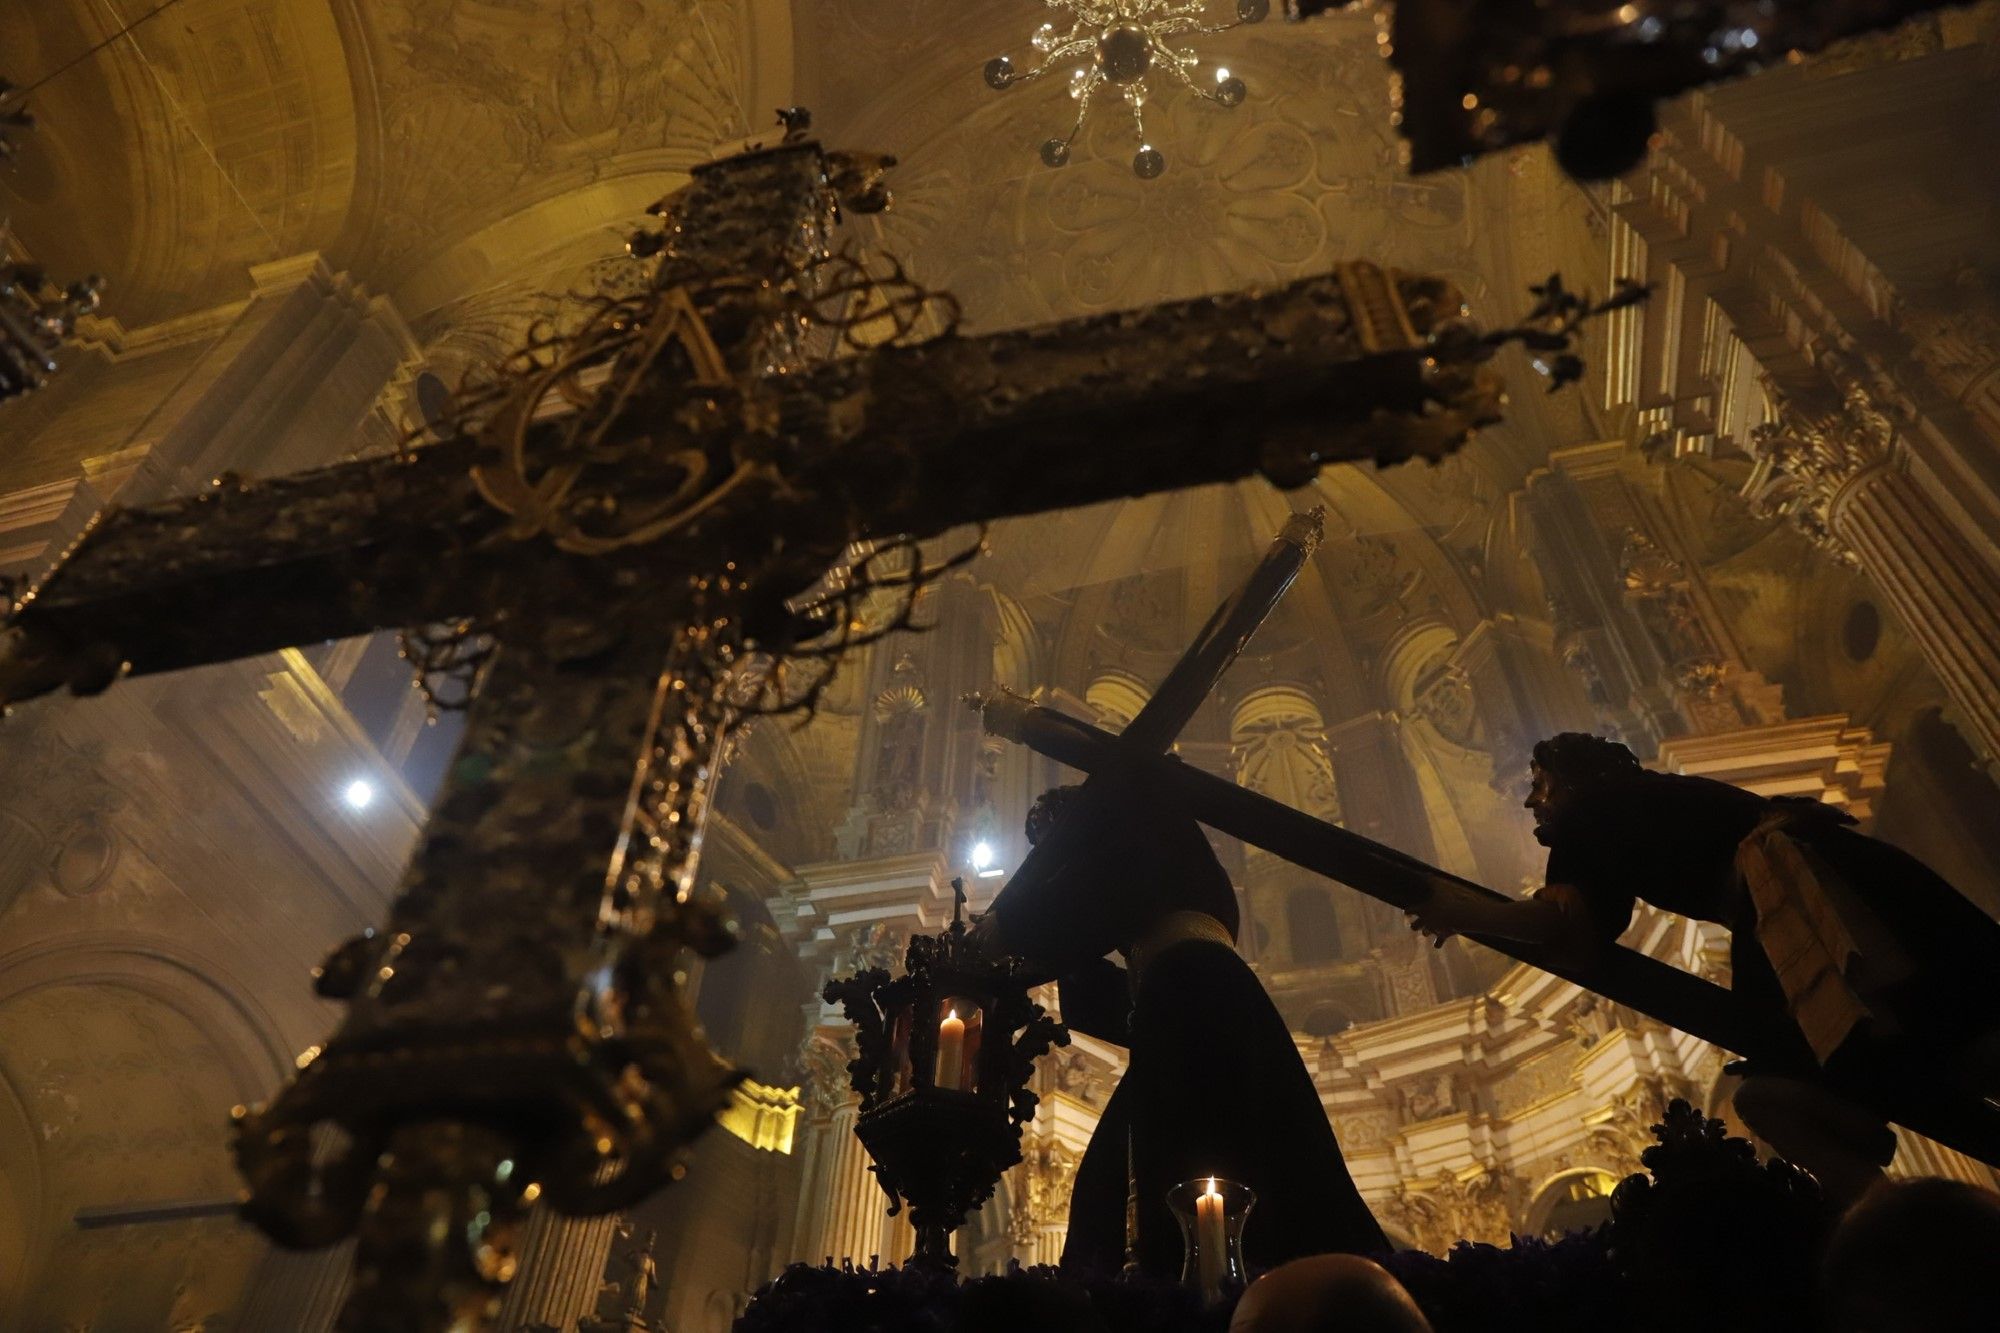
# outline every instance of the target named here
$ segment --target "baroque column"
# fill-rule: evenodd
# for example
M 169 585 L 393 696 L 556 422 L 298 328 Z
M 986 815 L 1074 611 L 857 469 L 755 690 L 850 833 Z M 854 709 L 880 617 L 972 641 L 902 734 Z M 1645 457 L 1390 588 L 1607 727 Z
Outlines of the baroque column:
M 1863 386 L 1847 378 L 1837 408 L 1817 412 L 1793 400 L 1780 401 L 1776 420 L 1756 430 L 1751 444 L 1758 462 L 1744 493 L 1761 511 L 1784 516 L 1824 553 L 1866 573 L 1897 612 L 1952 699 L 1972 741 L 1989 759 L 2000 754 L 2000 573 L 1985 554 L 1973 549 L 1904 464 L 1899 431 Z
M 595 1310 L 601 1282 L 620 1218 L 616 1213 L 580 1218 L 561 1217 L 545 1207 L 532 1214 L 524 1232 L 517 1277 L 509 1286 L 495 1327 L 502 1333 L 513 1333 L 546 1327 L 566 1331 Z
M 850 1029 L 824 1028 L 809 1034 L 800 1052 L 804 1112 L 799 1143 L 802 1165 L 798 1218 L 794 1233 L 797 1258 L 807 1263 L 822 1259 L 838 1264 L 847 1258 L 864 1267 L 872 1256 L 884 1256 L 886 1198 L 869 1169 L 870 1160 L 854 1131 L 860 1103 L 849 1082 L 847 1063 L 855 1056 Z

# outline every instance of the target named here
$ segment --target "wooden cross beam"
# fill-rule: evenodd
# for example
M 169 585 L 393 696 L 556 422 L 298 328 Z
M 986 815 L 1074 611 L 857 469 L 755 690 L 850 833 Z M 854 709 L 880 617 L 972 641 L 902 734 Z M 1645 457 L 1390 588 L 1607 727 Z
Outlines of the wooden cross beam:
M 1499 384 L 1449 282 L 1356 264 L 1272 291 L 1226 295 L 974 339 L 949 336 L 814 362 L 795 353 L 824 285 L 837 189 L 853 207 L 885 202 L 865 165 L 796 139 L 705 166 L 673 200 L 646 290 L 604 302 L 577 335 L 547 345 L 459 414 L 450 439 L 411 452 L 254 484 L 223 478 L 202 495 L 103 514 L 51 574 L 17 600 L 0 641 L 0 703 L 370 630 L 470 617 L 497 641 L 455 759 L 384 927 L 338 949 L 318 973 L 319 990 L 346 1003 L 344 1020 L 267 1107 L 239 1110 L 235 1150 L 250 1189 L 245 1212 L 282 1243 L 318 1246 L 358 1233 L 357 1276 L 342 1329 L 437 1329 L 477 1324 L 511 1269 L 510 1235 L 536 1197 L 567 1214 L 631 1204 L 677 1174 L 676 1152 L 708 1124 L 738 1077 L 704 1045 L 673 978 L 680 950 L 720 951 L 730 940 L 717 911 L 692 897 L 711 762 L 741 703 L 746 660 L 800 650 L 797 602 L 855 543 L 1249 475 L 1300 485 L 1328 461 L 1442 456 L 1498 411 Z M 829 654 L 847 644 L 849 604 L 835 597 Z M 343 1148 L 324 1151 L 324 1127 L 344 1130 Z
M 1762 0 L 1754 5 L 1727 0 L 1567 0 L 1396 0 L 1385 47 L 1401 82 L 1398 120 L 1417 173 L 1461 166 L 1472 159 L 1519 143 L 1555 138 L 1558 158 L 1570 173 L 1589 180 L 1619 176 L 1641 162 L 1655 128 L 1653 102 L 1819 51 L 1836 41 L 1880 30 L 1974 0 Z M 1288 18 L 1300 19 L 1348 7 L 1352 0 L 1287 0 Z
M 986 730 L 1088 774 L 1113 766 L 1146 765 L 1180 792 L 1197 818 L 1211 827 L 1402 910 L 1411 910 L 1438 894 L 1501 898 L 1494 891 L 1429 865 L 1416 858 L 1167 757 L 1152 754 L 1088 724 L 1006 693 L 978 701 Z M 1551 973 L 1741 1056 L 1788 1064 L 1798 1038 L 1764 1022 L 1723 987 L 1622 946 L 1609 945 L 1581 968 L 1536 945 L 1474 935 L 1473 940 L 1506 956 Z M 1873 1088 L 1875 1108 L 1886 1117 L 1981 1160 L 2000 1166 L 2000 1107 L 1973 1098 L 1905 1084 Z
M 1155 756 L 1166 753 L 1227 669 L 1295 581 L 1323 537 L 1324 510 L 1293 514 L 1244 583 L 1220 603 L 1191 645 L 1117 739 L 1121 750 Z M 1077 806 L 1036 843 L 988 908 L 1002 913 L 1007 905 L 1049 892 L 1053 876 L 1074 854 L 1080 841 L 1096 835 L 1095 811 L 1105 797 L 1094 778 L 1086 781 Z

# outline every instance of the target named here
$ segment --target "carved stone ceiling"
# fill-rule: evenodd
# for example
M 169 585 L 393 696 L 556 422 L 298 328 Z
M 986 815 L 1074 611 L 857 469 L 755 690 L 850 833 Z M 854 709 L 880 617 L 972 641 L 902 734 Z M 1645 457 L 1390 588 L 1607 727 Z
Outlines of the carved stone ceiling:
M 1411 181 L 1397 165 L 1386 74 L 1365 15 L 1295 28 L 1273 23 L 1206 39 L 1201 47 L 1250 82 L 1249 100 L 1232 112 L 1168 91 L 1149 108 L 1149 137 L 1169 158 L 1165 176 L 1141 182 L 1128 167 L 1135 144 L 1122 106 L 1100 106 L 1067 168 L 1048 170 L 1036 158 L 1036 144 L 1066 129 L 1075 106 L 1054 81 L 995 93 L 978 76 L 985 57 L 1004 49 L 1021 50 L 1043 8 L 1026 2 L 981 6 L 978 19 L 942 29 L 924 0 L 836 0 L 801 9 L 801 44 L 819 51 L 818 119 L 842 141 L 897 154 L 897 204 L 881 227 L 883 243 L 915 258 L 924 278 L 961 296 L 973 327 L 1006 325 L 1288 279 L 1326 270 L 1335 260 L 1362 256 L 1439 271 L 1459 279 L 1476 299 L 1485 294 L 1488 266 L 1481 253 L 1482 184 L 1458 172 Z
M 101 273 L 108 279 L 107 312 L 131 328 L 239 296 L 248 288 L 247 267 L 326 244 L 350 207 L 356 160 L 355 112 L 336 14 L 324 0 L 185 0 L 171 21 L 163 17 L 48 80 L 30 99 L 40 127 L 25 139 L 17 168 L 0 176 L 0 213 L 10 213 L 22 241 L 53 270 L 64 274 Z M 30 88 L 154 6 L 137 0 L 37 0 L 0 6 L 0 65 L 15 84 Z
M 782 66 L 790 63 L 783 5 L 766 0 L 187 0 L 37 89 L 32 102 L 41 124 L 0 196 L 27 247 L 59 272 L 101 271 L 110 281 L 105 311 L 133 328 L 242 297 L 249 266 L 316 248 L 396 302 L 413 323 L 448 302 L 616 247 L 620 227 L 719 144 L 747 133 L 758 43 L 750 18 L 774 19 Z M 44 0 L 0 7 L 0 45 L 8 78 L 29 86 L 155 7 L 153 0 Z
M 469 292 L 522 278 L 522 263 L 557 266 L 570 255 L 616 250 L 620 226 L 673 187 L 717 145 L 747 134 L 744 23 L 749 6 L 737 0 L 377 0 L 357 7 L 375 84 L 371 206 L 357 208 L 342 238 L 343 261 L 393 297 L 412 321 Z
M 1458 281 L 1479 316 L 1498 323 L 1520 312 L 1528 285 L 1560 267 L 1576 281 L 1602 286 L 1606 259 L 1585 226 L 1583 196 L 1555 176 L 1541 148 L 1414 180 L 1401 165 L 1374 20 L 1362 12 L 1295 27 L 1274 22 L 1203 40 L 1199 49 L 1248 81 L 1249 99 L 1232 111 L 1167 92 L 1148 110 L 1149 140 L 1169 158 L 1164 176 L 1142 182 L 1128 168 L 1134 144 L 1122 106 L 1102 105 L 1064 169 L 1042 167 L 1035 146 L 1067 128 L 1074 106 L 1055 81 L 995 93 L 979 77 L 984 60 L 1005 50 L 1019 58 L 1046 9 L 1032 0 L 989 3 L 944 25 L 928 0 L 825 0 L 797 11 L 803 89 L 827 138 L 897 155 L 896 206 L 873 225 L 870 241 L 907 259 L 915 276 L 962 299 L 968 330 L 992 329 L 1303 277 L 1354 257 L 1442 273 Z M 1504 497 L 1552 445 L 1590 437 L 1577 399 L 1549 400 L 1531 375 L 1520 376 L 1513 421 L 1438 468 L 1333 469 L 1291 505 L 1327 502 L 1333 511 L 1321 577 L 1295 591 L 1303 631 L 1325 643 L 1360 625 L 1345 591 L 1381 578 L 1429 580 L 1405 612 L 1442 600 L 1477 620 L 1468 583 Z M 1141 574 L 1167 575 L 1185 585 L 1155 600 L 1177 618 L 1142 635 L 1181 643 L 1276 530 L 1287 503 L 1260 481 L 1207 493 L 1122 502 L 1001 525 L 982 575 L 1019 596 L 1068 595 Z

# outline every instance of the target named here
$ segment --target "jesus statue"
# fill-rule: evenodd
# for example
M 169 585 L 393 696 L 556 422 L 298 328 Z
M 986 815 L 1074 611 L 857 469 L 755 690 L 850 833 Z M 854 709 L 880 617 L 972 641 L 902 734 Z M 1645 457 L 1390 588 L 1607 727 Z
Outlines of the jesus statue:
M 1325 1110 L 1284 1020 L 1234 946 L 1240 919 L 1234 890 L 1197 822 L 1169 785 L 1139 773 L 1104 773 L 1087 789 L 1067 786 L 1044 794 L 1028 818 L 1028 837 L 1040 844 L 1060 820 L 1089 820 L 1055 874 L 1005 886 L 981 921 L 1005 950 L 1059 978 L 1063 1019 L 1072 1028 L 1130 1048 L 1129 1066 L 1100 1119 L 1075 1179 L 1063 1265 L 1110 1271 L 1130 1259 L 1149 1272 L 1178 1275 L 1182 1241 L 1166 1199 L 1180 1182 L 1216 1176 L 1251 1187 L 1257 1199 L 1243 1235 L 1244 1258 L 1252 1272 L 1307 1255 L 1385 1251 L 1387 1241 L 1349 1176 Z

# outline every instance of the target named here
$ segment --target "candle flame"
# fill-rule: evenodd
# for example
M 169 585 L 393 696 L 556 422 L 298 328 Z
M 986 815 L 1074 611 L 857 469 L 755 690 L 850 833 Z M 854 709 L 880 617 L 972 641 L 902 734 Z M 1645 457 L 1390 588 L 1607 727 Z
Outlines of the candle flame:
M 955 1020 L 957 1018 L 955 1007 L 948 1010 L 947 1021 Z
M 1207 1186 L 1207 1196 L 1217 1196 L 1216 1186 L 1217 1182 L 1217 1177 L 1210 1177 Z

